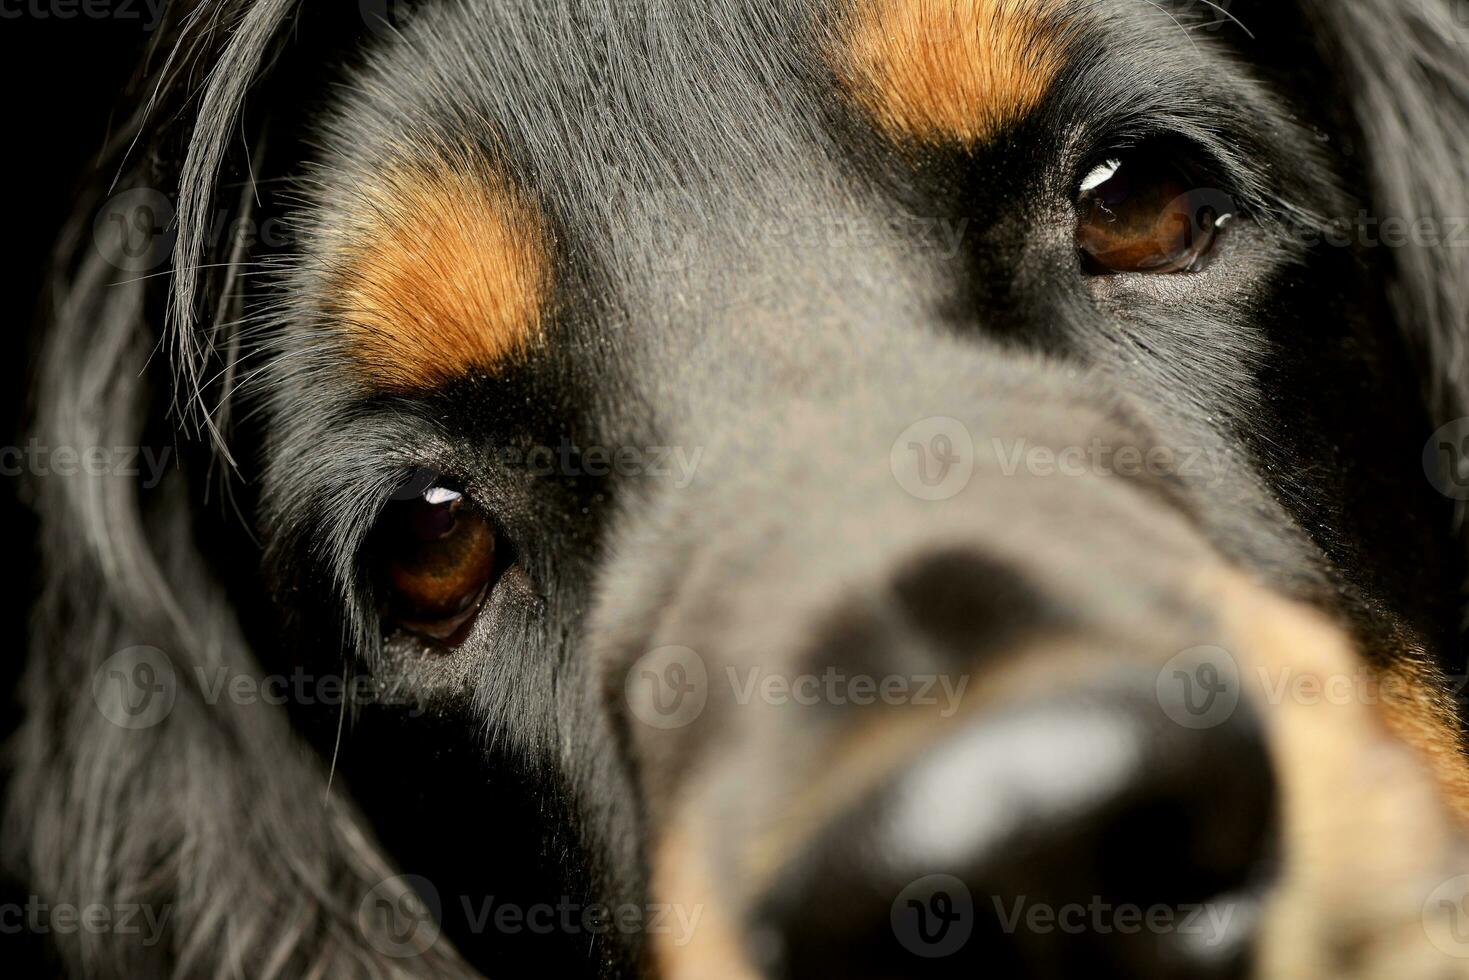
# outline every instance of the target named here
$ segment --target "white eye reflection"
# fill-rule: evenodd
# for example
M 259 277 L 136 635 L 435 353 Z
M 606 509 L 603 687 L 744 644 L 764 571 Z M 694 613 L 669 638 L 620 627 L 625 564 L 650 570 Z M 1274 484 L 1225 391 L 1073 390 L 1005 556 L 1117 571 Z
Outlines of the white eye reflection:
M 423 497 L 426 503 L 433 505 L 440 505 L 450 503 L 460 498 L 461 494 L 454 490 L 441 486 L 434 486 L 424 492 Z
M 1083 193 L 1090 192 L 1101 186 L 1113 178 L 1121 166 L 1122 161 L 1118 159 L 1110 159 L 1096 167 L 1082 180 L 1080 188 Z

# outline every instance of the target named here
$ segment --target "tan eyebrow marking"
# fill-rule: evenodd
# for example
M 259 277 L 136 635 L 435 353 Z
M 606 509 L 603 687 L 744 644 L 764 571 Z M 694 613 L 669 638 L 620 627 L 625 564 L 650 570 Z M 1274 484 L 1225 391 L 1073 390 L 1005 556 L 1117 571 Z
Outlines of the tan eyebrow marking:
M 424 388 L 477 372 L 494 373 L 541 340 L 551 292 L 551 237 L 540 209 L 493 167 L 462 157 L 406 166 L 372 177 L 359 191 L 349 230 L 339 235 L 330 266 L 328 315 L 347 338 L 350 354 L 368 382 L 390 389 Z
M 1064 56 L 1064 41 L 1059 14 L 1061 0 L 844 0 L 848 8 L 840 21 L 840 38 L 834 66 L 843 85 L 889 135 L 925 142 L 981 143 L 1022 117 L 1039 103 L 1060 70 Z

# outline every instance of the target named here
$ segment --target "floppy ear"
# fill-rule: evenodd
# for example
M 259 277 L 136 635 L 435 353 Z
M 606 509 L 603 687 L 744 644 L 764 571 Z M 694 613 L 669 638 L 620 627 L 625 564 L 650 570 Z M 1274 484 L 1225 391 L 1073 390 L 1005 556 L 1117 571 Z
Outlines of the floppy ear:
M 1379 218 L 1397 217 L 1434 231 L 1392 251 L 1390 293 L 1400 324 L 1424 367 L 1427 401 L 1439 424 L 1469 414 L 1469 230 L 1465 226 L 1469 219 L 1469 3 L 1459 0 L 1304 0 L 1303 5 L 1325 48 L 1326 62 L 1340 71 L 1338 90 L 1353 109 L 1373 185 L 1368 195 Z
M 22 696 L 27 715 L 9 752 L 13 773 L 4 820 L 4 864 L 43 902 L 135 910 L 134 929 L 51 934 L 67 974 L 103 977 L 172 976 L 472 976 L 431 924 L 411 921 L 423 906 L 391 869 L 350 806 L 329 793 L 323 764 L 297 737 L 279 705 L 235 702 L 221 690 L 231 676 L 260 677 L 227 592 L 209 565 L 200 540 L 219 519 L 203 513 L 204 485 L 227 431 L 220 416 L 239 344 L 234 306 L 243 259 L 237 242 L 211 240 L 212 217 L 252 206 L 247 158 L 260 155 L 260 119 L 240 116 L 247 93 L 265 107 L 296 15 L 295 0 L 203 0 L 169 6 L 132 96 L 140 107 L 120 132 L 65 236 L 51 289 L 34 400 L 34 444 L 42 451 L 29 491 L 40 517 L 42 597 L 35 614 Z

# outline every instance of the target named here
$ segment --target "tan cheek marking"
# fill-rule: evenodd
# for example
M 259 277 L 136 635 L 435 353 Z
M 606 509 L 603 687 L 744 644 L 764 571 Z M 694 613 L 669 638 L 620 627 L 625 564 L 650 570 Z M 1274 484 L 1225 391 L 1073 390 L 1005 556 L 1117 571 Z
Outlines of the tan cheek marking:
M 1232 573 L 1210 575 L 1206 593 L 1216 600 L 1235 642 L 1246 693 L 1258 705 L 1269 735 L 1282 793 L 1282 878 L 1261 912 L 1257 975 L 1354 980 L 1390 976 L 1412 980 L 1469 975 L 1469 963 L 1450 961 L 1429 941 L 1423 909 L 1436 887 L 1469 867 L 1469 850 L 1453 809 L 1449 759 L 1440 753 L 1454 741 L 1437 709 L 1385 681 L 1380 694 L 1367 687 L 1362 697 L 1307 698 L 1271 694 L 1280 677 L 1322 680 L 1362 677 L 1363 664 L 1346 636 L 1316 613 L 1268 593 Z M 1421 673 L 1410 686 L 1421 690 Z
M 926 142 L 982 142 L 1025 115 L 1041 101 L 1058 72 L 1064 57 L 1056 13 L 1060 0 L 849 0 L 850 8 L 843 20 L 835 67 L 844 85 L 886 131 L 895 136 Z
M 1383 701 L 1387 725 L 1398 738 L 1417 749 L 1427 760 L 1434 773 L 1444 798 L 1457 815 L 1469 825 L 1469 758 L 1466 754 L 1465 736 L 1450 694 L 1455 687 L 1421 651 L 1408 651 L 1398 658 L 1382 679 Z
M 656 848 L 653 887 L 654 900 L 683 914 L 683 921 L 698 921 L 689 935 L 676 937 L 665 931 L 650 938 L 650 954 L 655 970 L 654 975 L 665 980 L 759 980 L 759 974 L 746 955 L 743 935 L 727 915 L 730 900 L 715 887 L 707 863 L 710 848 L 700 831 L 699 809 L 689 806 L 675 818 L 675 827 Z
M 340 236 L 332 262 L 330 319 L 347 337 L 351 354 L 368 382 L 391 389 L 428 387 L 474 372 L 493 372 L 540 341 L 550 293 L 550 236 L 539 210 L 492 169 L 459 161 L 384 173 L 361 191 L 354 228 Z

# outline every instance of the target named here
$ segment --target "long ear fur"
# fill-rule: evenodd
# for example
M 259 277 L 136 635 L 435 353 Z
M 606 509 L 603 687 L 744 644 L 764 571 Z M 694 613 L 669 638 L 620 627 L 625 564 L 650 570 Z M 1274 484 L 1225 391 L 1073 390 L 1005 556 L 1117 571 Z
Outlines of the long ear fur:
M 1437 231 L 1437 242 L 1414 242 L 1391 251 L 1388 290 L 1400 327 L 1420 365 L 1425 402 L 1437 427 L 1469 416 L 1469 8 L 1460 0 L 1310 0 L 1304 6 L 1318 33 L 1328 64 L 1339 68 L 1338 91 L 1355 116 L 1372 186 L 1367 190 L 1378 217 L 1425 221 Z M 1444 529 L 1469 545 L 1469 512 L 1461 501 L 1454 510 L 1457 527 Z M 1450 652 L 1450 670 L 1463 673 L 1466 637 L 1461 630 L 1460 650 Z M 1469 625 L 1469 606 L 1465 606 L 1464 622 Z
M 1356 116 L 1373 183 L 1370 196 L 1380 216 L 1432 221 L 1442 241 L 1438 244 L 1413 244 L 1394 250 L 1391 292 L 1402 327 L 1424 365 L 1428 403 L 1441 423 L 1469 413 L 1469 233 L 1463 226 L 1469 219 L 1469 9 L 1459 0 L 1311 0 L 1305 4 L 1324 46 L 1328 64 L 1340 67 L 1339 91 Z
M 148 447 L 156 461 L 175 450 L 181 459 L 158 484 L 118 466 L 106 475 L 49 476 L 32 489 L 41 522 L 44 593 L 36 611 L 22 696 L 26 715 L 7 760 L 13 772 L 5 814 L 3 862 L 41 902 L 134 911 L 132 929 L 52 931 L 55 952 L 66 973 L 98 977 L 349 977 L 470 975 L 444 938 L 414 956 L 401 957 L 392 915 L 419 911 L 349 805 L 330 795 L 322 761 L 301 743 L 278 705 L 234 703 L 208 691 L 210 677 L 261 674 L 226 595 L 197 544 L 200 467 L 208 465 L 224 432 L 203 377 L 233 365 L 231 296 L 241 256 L 207 240 L 221 174 L 252 149 L 241 141 L 240 104 L 262 83 L 291 26 L 296 0 L 203 0 L 170 6 L 134 95 L 144 106 L 114 141 L 111 163 L 78 211 L 59 255 L 38 373 L 33 436 L 42 447 Z M 150 187 L 177 201 L 173 278 L 119 270 L 95 243 L 93 216 L 111 194 Z M 132 728 L 123 701 L 138 696 L 108 670 L 146 683 L 173 706 L 152 724 Z M 232 208 L 252 194 L 246 179 Z M 173 360 L 152 356 L 161 345 L 171 348 Z

